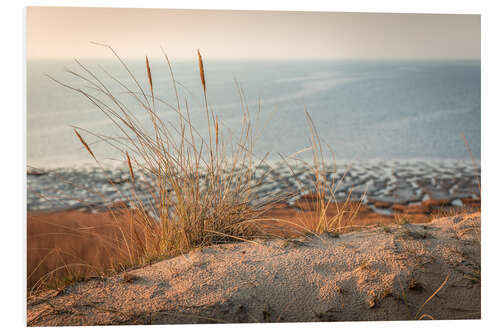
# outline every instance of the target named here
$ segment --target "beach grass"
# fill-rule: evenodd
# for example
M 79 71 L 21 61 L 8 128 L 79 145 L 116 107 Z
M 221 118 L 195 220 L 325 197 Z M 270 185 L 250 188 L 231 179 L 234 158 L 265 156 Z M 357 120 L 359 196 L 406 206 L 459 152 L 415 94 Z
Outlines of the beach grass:
M 144 259 L 182 253 L 193 248 L 248 237 L 251 233 L 248 222 L 262 214 L 266 205 L 251 206 L 252 189 L 259 185 L 253 174 L 253 168 L 259 163 L 252 152 L 253 133 L 247 109 L 242 108 L 243 118 L 238 141 L 228 147 L 219 125 L 218 117 L 209 106 L 202 57 L 198 51 L 199 68 L 209 137 L 205 138 L 191 123 L 190 106 L 186 100 L 183 106 L 177 91 L 178 87 L 168 57 L 164 53 L 177 99 L 175 107 L 156 98 L 151 67 L 147 56 L 145 64 L 149 87 L 143 88 L 124 62 L 111 47 L 106 46 L 123 66 L 137 86 L 128 88 L 122 81 L 120 85 L 125 91 L 149 117 L 151 130 L 139 121 L 130 106 L 121 101 L 119 95 L 111 91 L 95 73 L 78 61 L 82 73 L 68 71 L 92 89 L 71 86 L 56 80 L 60 84 L 84 96 L 114 122 L 121 135 L 113 137 L 78 128 L 73 129 L 76 135 L 90 155 L 100 164 L 85 136 L 92 136 L 107 143 L 122 153 L 129 169 L 131 184 L 136 185 L 134 169 L 145 170 L 151 182 L 149 202 L 145 202 L 136 195 L 128 199 L 134 212 L 130 220 L 130 230 L 124 230 L 123 223 L 115 223 L 122 236 L 128 264 L 140 264 Z M 163 120 L 160 113 L 166 109 L 177 114 L 178 120 L 176 124 Z
M 191 121 L 190 105 L 188 100 L 181 101 L 179 91 L 181 87 L 175 78 L 169 58 L 162 49 L 176 98 L 175 103 L 169 104 L 156 96 L 154 74 L 148 57 L 144 58 L 147 85 L 143 87 L 124 61 L 110 46 L 100 45 L 109 49 L 121 64 L 134 86 L 129 86 L 104 70 L 104 75 L 118 84 L 124 91 L 113 92 L 96 73 L 76 59 L 80 71 L 67 70 L 73 77 L 81 82 L 81 86 L 69 85 L 49 76 L 53 80 L 87 99 L 114 123 L 120 135 L 112 136 L 74 126 L 75 135 L 99 167 L 103 167 L 88 138 L 105 143 L 120 152 L 128 169 L 130 182 L 135 190 L 138 181 L 136 175 L 138 170 L 146 173 L 149 184 L 149 198 L 145 200 L 134 190 L 130 196 L 125 196 L 121 207 L 111 203 L 110 218 L 106 226 L 115 230 L 105 232 L 94 226 L 91 230 L 67 227 L 67 233 L 83 234 L 106 252 L 107 248 L 117 260 L 101 266 L 59 260 L 59 265 L 31 283 L 36 291 L 44 286 L 60 286 L 69 281 L 79 280 L 87 274 L 100 275 L 146 264 L 158 259 L 185 253 L 193 249 L 226 242 L 250 240 L 260 230 L 259 223 L 285 222 L 285 224 L 299 226 L 295 221 L 277 221 L 265 217 L 267 211 L 276 204 L 305 193 L 277 193 L 255 203 L 254 196 L 262 181 L 272 169 L 257 178 L 255 171 L 261 165 L 270 166 L 264 157 L 255 156 L 253 149 L 256 133 L 242 88 L 238 86 L 241 102 L 242 122 L 238 133 L 225 131 L 223 122 L 209 103 L 207 83 L 202 55 L 198 50 L 197 55 L 206 124 L 206 129 L 196 128 Z M 339 205 L 334 200 L 335 188 L 327 184 L 324 151 L 312 119 L 306 110 L 306 120 L 311 133 L 310 139 L 313 162 L 301 161 L 315 176 L 312 199 L 309 203 L 314 214 L 303 218 L 309 223 L 301 223 L 300 229 L 305 234 L 337 233 L 343 231 L 355 215 L 355 210 L 348 211 L 347 201 L 333 216 L 328 213 L 331 205 Z M 166 112 L 175 113 L 177 122 L 166 120 L 161 116 Z M 146 125 L 138 119 L 137 108 L 149 117 Z M 123 93 L 133 99 L 135 106 L 121 99 Z M 34 263 L 35 271 L 42 265 Z M 126 212 L 126 219 L 120 214 Z

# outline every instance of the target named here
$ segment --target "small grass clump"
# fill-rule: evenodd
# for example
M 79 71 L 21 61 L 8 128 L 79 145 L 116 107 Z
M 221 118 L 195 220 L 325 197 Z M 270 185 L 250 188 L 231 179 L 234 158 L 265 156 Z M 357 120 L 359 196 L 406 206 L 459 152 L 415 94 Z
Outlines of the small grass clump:
M 481 211 L 480 207 L 478 207 L 463 205 L 464 206 L 459 206 L 448 208 L 441 208 L 436 210 L 431 213 L 431 220 L 432 220 L 445 217 L 450 217 L 460 215 L 465 215 L 474 213 L 479 212 Z
M 410 217 L 407 215 L 400 214 L 396 214 L 394 217 L 396 222 L 396 224 L 400 225 L 404 225 L 409 224 L 412 222 Z
M 277 221 L 284 222 L 300 230 L 306 237 L 311 234 L 318 235 L 326 233 L 335 239 L 340 233 L 344 233 L 353 230 L 353 223 L 362 204 L 363 197 L 358 201 L 351 199 L 352 191 L 348 191 L 347 197 L 342 203 L 336 200 L 337 189 L 343 181 L 347 171 L 337 180 L 333 179 L 329 180 L 329 175 L 336 175 L 335 165 L 332 169 L 327 163 L 326 152 L 312 118 L 306 109 L 305 113 L 310 133 L 310 148 L 304 150 L 292 156 L 293 161 L 311 172 L 313 176 L 312 187 L 300 189 L 299 207 L 301 212 L 295 221 Z M 284 159 L 297 183 L 301 183 L 289 163 L 288 159 Z M 308 151 L 312 154 L 310 159 L 299 158 L 295 156 Z M 331 155 L 333 162 L 334 158 L 333 150 L 327 145 L 328 151 Z M 308 194 L 302 195 L 305 191 Z

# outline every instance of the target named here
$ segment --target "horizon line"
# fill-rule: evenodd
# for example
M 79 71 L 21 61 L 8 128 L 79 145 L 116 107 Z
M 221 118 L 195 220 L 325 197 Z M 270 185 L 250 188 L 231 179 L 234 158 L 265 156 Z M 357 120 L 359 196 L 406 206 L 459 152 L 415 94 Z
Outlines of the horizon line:
M 386 61 L 419 61 L 423 62 L 438 61 L 481 61 L 481 58 L 453 58 L 435 57 L 423 58 L 409 58 L 405 57 L 397 58 L 337 58 L 334 57 L 330 58 L 265 58 L 258 57 L 254 58 L 211 58 L 204 56 L 203 62 L 227 61 L 229 62 L 233 61 L 237 62 L 244 61 L 250 62 L 269 61 L 281 61 L 285 62 L 304 61 Z M 104 57 L 26 57 L 25 61 L 53 61 L 74 60 L 97 61 L 102 61 L 117 60 L 117 58 L 113 56 L 108 56 Z M 192 58 L 181 57 L 177 58 L 169 58 L 170 61 L 178 61 L 187 62 L 189 61 L 198 62 L 197 56 L 193 56 Z M 144 57 L 132 56 L 133 57 L 120 56 L 120 59 L 132 61 L 144 61 L 147 55 L 142 56 Z M 149 61 L 165 61 L 165 57 L 148 56 Z

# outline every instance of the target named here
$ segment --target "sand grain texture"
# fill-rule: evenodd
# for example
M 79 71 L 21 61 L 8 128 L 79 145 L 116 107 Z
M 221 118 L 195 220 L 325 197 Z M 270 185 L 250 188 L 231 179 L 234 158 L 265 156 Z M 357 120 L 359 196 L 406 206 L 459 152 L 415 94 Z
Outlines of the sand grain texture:
M 146 267 L 104 279 L 96 279 L 72 285 L 59 292 L 48 292 L 28 300 L 27 319 L 29 326 L 140 324 L 248 322 L 345 321 L 374 320 L 412 320 L 416 318 L 453 319 L 480 318 L 480 263 L 480 213 L 438 219 L 428 224 L 397 225 L 341 235 L 325 235 L 286 241 L 277 239 L 213 246 Z M 445 280 L 446 282 L 436 295 L 420 308 Z

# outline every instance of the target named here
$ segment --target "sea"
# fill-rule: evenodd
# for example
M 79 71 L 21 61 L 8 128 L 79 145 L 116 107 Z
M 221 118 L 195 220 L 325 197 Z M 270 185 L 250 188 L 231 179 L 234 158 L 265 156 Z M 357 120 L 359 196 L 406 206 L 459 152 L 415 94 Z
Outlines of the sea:
M 308 120 L 309 115 L 324 147 L 328 160 L 373 168 L 393 170 L 399 166 L 416 170 L 423 165 L 428 165 L 438 181 L 447 174 L 463 175 L 455 170 L 468 170 L 463 176 L 471 176 L 470 187 L 480 173 L 481 139 L 481 61 L 411 61 L 407 60 L 361 61 L 354 60 L 214 61 L 207 59 L 204 64 L 208 105 L 226 132 L 239 134 L 243 117 L 248 117 L 256 130 L 253 152 L 256 156 L 266 156 L 269 161 L 278 161 L 311 146 L 311 130 Z M 145 60 L 124 59 L 127 69 L 117 60 L 87 60 L 79 62 L 69 59 L 57 60 L 29 60 L 27 66 L 27 166 L 39 170 L 59 170 L 67 174 L 96 164 L 73 132 L 73 126 L 79 128 L 97 157 L 104 162 L 123 161 L 123 154 L 87 132 L 109 135 L 121 135 L 116 126 L 90 99 L 73 89 L 84 89 L 104 99 L 86 79 L 94 80 L 93 75 L 127 106 L 145 127 L 151 127 L 150 118 L 130 93 L 150 93 Z M 162 120 L 176 124 L 179 118 L 175 110 L 178 100 L 183 110 L 189 109 L 191 121 L 203 138 L 208 135 L 204 96 L 197 60 L 191 61 L 171 61 L 171 69 L 165 60 L 150 60 L 154 93 L 158 101 L 155 107 Z M 38 177 L 28 177 L 28 187 L 37 190 L 56 186 L 54 182 Z M 38 197 L 28 195 L 28 208 L 48 208 L 37 204 Z

